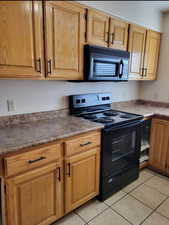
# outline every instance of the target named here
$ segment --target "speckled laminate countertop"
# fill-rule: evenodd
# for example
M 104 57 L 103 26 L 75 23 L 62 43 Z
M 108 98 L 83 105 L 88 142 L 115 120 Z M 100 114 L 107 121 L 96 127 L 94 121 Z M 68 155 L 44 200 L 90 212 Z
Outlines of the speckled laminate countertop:
M 144 117 L 159 116 L 169 117 L 169 104 L 165 103 L 159 103 L 144 101 L 138 100 L 140 101 L 134 101 L 113 103 L 112 105 L 112 109 L 123 111 L 131 113 L 139 114 L 144 116 Z
M 48 119 L 30 122 L 29 123 L 17 124 L 12 126 L 8 126 L 0 128 L 0 155 L 11 152 L 15 152 L 24 148 L 34 146 L 39 144 L 46 143 L 60 139 L 69 137 L 90 131 L 98 129 L 104 127 L 100 124 L 83 119 L 67 115 L 64 117 L 60 117 L 52 119 Z

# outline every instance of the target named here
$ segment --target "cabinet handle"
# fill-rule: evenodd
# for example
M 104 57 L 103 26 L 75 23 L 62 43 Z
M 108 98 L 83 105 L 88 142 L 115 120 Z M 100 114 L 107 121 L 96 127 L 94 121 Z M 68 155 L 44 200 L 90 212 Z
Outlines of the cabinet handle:
M 146 78 L 147 74 L 147 70 L 149 69 L 145 68 L 145 72 L 144 75 Z
M 141 76 L 143 77 L 144 76 L 144 72 L 145 68 L 141 68 Z
M 41 58 L 40 58 L 36 60 L 36 71 L 40 73 L 41 73 Z
M 57 168 L 58 172 L 58 176 L 57 179 L 58 179 L 60 183 L 61 179 L 61 167 L 59 167 Z
M 51 59 L 47 61 L 47 65 L 48 69 L 47 68 L 48 74 L 51 74 L 52 72 L 52 60 Z
M 34 160 L 29 160 L 28 163 L 31 164 L 42 160 L 46 159 L 46 157 L 42 157 L 44 156 L 40 157 Z
M 68 170 L 67 174 L 70 178 L 71 174 L 70 169 L 71 169 L 70 167 L 70 163 L 68 163 L 67 166 L 67 170 Z
M 111 36 L 111 42 L 113 45 L 114 41 L 114 33 L 112 33 Z
M 108 42 L 108 34 L 110 33 L 106 32 L 105 33 L 105 42 Z
M 81 144 L 80 143 L 80 147 L 82 147 L 93 143 L 89 141 L 90 142 L 88 142 Z

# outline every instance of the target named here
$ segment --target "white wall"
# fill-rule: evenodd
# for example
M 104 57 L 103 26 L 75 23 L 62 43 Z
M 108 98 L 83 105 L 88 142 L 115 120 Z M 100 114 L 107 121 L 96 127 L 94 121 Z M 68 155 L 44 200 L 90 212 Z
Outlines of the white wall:
M 45 111 L 63 108 L 68 108 L 68 99 L 66 96 L 73 94 L 87 93 L 102 92 L 111 92 L 113 95 L 113 101 L 119 101 L 128 100 L 138 98 L 138 83 L 133 81 L 128 83 L 127 82 L 119 83 L 114 83 L 110 82 L 106 83 L 101 82 L 97 83 L 77 83 L 58 81 L 16 81 L 12 80 L 10 81 L 6 80 L 2 80 L 0 83 L 0 115 L 14 114 L 35 112 L 40 111 Z M 15 103 L 16 107 L 16 113 L 7 113 L 7 105 L 6 103 L 7 99 L 13 99 Z
M 141 83 L 140 88 L 140 98 L 148 100 L 158 101 L 169 102 L 169 13 L 165 13 L 163 17 L 163 32 L 161 44 L 160 54 L 158 70 L 157 75 L 158 76 L 156 81 L 144 82 Z
M 63 97 L 73 94 L 96 92 L 105 92 L 109 91 L 113 93 L 113 101 L 123 101 L 127 100 L 136 99 L 139 97 L 139 82 L 130 81 L 126 83 L 115 83 L 111 82 L 105 83 L 75 83 L 56 81 L 30 81 L 0 80 L 0 116 L 14 114 L 27 113 L 41 111 L 45 111 L 63 108 L 67 108 L 68 104 L 67 97 Z M 132 22 L 152 28 L 156 30 L 161 30 L 161 21 L 159 12 L 155 6 L 156 2 L 155 1 L 151 4 L 151 7 L 146 5 L 147 3 L 126 2 L 102 1 L 84 1 L 81 3 L 86 3 L 90 6 L 103 10 L 126 19 Z M 7 99 L 13 99 L 16 106 L 16 111 L 11 113 L 7 112 L 7 105 L 6 103 Z M 152 7 L 153 3 L 155 7 Z

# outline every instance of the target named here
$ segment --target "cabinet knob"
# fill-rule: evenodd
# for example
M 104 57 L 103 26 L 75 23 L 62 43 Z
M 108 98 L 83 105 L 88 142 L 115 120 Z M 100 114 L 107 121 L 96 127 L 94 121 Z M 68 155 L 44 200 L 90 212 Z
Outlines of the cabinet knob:
M 70 178 L 71 174 L 71 173 L 70 169 L 71 171 L 70 164 L 69 162 L 67 165 L 67 171 L 66 176 L 67 174 Z
M 57 178 L 59 181 L 60 183 L 61 179 L 61 167 L 58 167 L 57 169 L 58 173 L 58 177 Z

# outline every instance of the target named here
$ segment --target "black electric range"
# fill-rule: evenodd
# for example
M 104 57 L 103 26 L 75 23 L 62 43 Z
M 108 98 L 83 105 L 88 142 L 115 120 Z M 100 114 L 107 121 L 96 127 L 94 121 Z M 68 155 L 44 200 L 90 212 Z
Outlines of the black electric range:
M 101 123 L 105 126 L 102 130 L 102 141 L 101 158 L 100 181 L 100 193 L 98 199 L 102 201 L 109 197 L 114 193 L 121 189 L 138 178 L 139 174 L 139 160 L 141 144 L 141 128 L 143 116 L 139 115 L 115 110 L 111 108 L 112 100 L 112 95 L 109 93 L 98 93 L 96 94 L 74 95 L 69 97 L 70 107 L 70 112 L 74 115 L 95 122 Z

